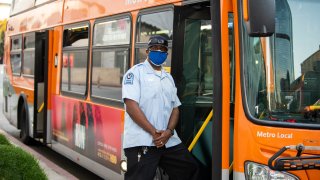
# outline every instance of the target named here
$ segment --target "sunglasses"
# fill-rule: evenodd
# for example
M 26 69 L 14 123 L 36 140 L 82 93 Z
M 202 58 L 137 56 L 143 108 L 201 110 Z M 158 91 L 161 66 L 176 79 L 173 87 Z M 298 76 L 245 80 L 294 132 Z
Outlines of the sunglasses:
M 168 41 L 167 43 L 166 40 L 158 38 L 153 38 L 149 40 L 148 44 L 162 44 L 167 46 L 168 45 Z
M 167 47 L 159 45 L 155 45 L 148 48 L 148 49 L 152 51 L 156 51 L 161 50 L 159 51 L 167 52 L 168 51 Z

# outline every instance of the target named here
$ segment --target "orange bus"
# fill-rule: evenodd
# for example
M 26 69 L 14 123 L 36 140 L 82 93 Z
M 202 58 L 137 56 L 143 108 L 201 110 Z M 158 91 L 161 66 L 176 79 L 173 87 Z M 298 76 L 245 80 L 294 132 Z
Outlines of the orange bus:
M 21 140 L 27 144 L 32 138 L 38 140 L 105 179 L 123 179 L 126 163 L 122 147 L 124 108 L 121 98 L 121 84 L 124 73 L 132 66 L 145 60 L 145 51 L 149 37 L 156 34 L 164 36 L 169 39 L 169 56 L 164 67 L 174 78 L 182 104 L 180 108 L 180 120 L 176 130 L 182 140 L 189 148 L 201 167 L 201 179 L 257 179 L 316 180 L 320 179 L 320 118 L 305 118 L 303 108 L 298 107 L 301 103 L 294 87 L 294 81 L 309 71 L 320 71 L 319 58 L 314 54 L 319 54 L 320 2 L 312 0 L 297 1 L 293 0 L 155 0 L 40 0 L 20 1 L 16 0 L 13 4 L 6 31 L 4 52 L 5 74 L 3 85 L 4 113 L 11 123 L 21 130 Z M 160 178 L 166 179 L 166 175 L 161 170 L 156 174 Z M 314 85 L 312 91 L 320 91 L 319 86 Z M 313 105 L 319 96 L 305 106 Z

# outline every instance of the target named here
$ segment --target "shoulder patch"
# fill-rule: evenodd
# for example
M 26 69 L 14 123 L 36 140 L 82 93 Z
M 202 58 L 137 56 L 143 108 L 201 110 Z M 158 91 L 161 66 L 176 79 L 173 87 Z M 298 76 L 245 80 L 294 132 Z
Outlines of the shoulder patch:
M 130 73 L 127 74 L 125 78 L 124 83 L 125 85 L 128 84 L 132 85 L 133 83 L 134 78 L 134 74 L 130 72 Z

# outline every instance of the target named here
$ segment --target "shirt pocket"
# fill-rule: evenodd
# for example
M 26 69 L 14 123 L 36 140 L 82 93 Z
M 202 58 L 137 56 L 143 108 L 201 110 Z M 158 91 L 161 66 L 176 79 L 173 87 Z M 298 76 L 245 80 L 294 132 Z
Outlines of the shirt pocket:
M 159 88 L 159 82 L 155 79 L 145 79 L 143 85 L 141 89 L 141 92 L 142 98 L 149 99 L 150 101 L 150 98 L 153 99 L 157 97 L 158 93 L 160 93 Z
M 167 84 L 163 87 L 164 95 L 165 102 L 165 106 L 170 109 L 174 106 L 176 96 L 176 92 L 177 92 L 176 88 L 169 83 Z

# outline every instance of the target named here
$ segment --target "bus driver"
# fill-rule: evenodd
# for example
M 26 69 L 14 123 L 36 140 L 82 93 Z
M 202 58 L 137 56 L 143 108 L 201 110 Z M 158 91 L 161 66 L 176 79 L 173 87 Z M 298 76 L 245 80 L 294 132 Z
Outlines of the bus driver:
M 162 36 L 157 35 L 150 37 L 148 44 L 148 48 L 146 52 L 148 56 L 145 62 L 135 65 L 125 74 L 122 86 L 122 98 L 125 104 L 126 113 L 125 114 L 124 134 L 123 145 L 124 151 L 127 158 L 127 171 L 125 174 L 125 180 L 152 180 L 155 176 L 157 167 L 161 166 L 171 179 L 179 180 L 196 179 L 198 168 L 197 164 L 187 149 L 181 142 L 174 129 L 178 121 L 179 111 L 178 106 L 181 104 L 177 96 L 177 91 L 172 77 L 169 73 L 165 72 L 161 65 L 166 60 L 168 53 L 168 41 Z

